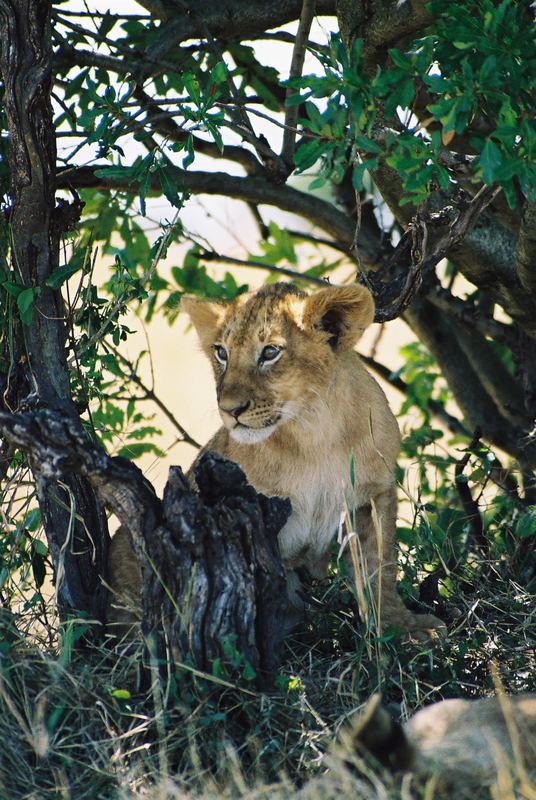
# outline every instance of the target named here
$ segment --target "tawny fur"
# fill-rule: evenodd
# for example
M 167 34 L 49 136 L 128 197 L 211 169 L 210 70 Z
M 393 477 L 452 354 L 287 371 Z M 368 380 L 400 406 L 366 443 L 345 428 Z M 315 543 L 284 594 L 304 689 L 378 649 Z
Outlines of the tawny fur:
M 373 697 L 358 719 L 352 731 L 347 731 L 341 736 L 346 750 L 357 748 L 361 751 L 370 751 L 378 760 L 394 769 L 413 772 L 424 777 L 435 775 L 441 783 L 451 790 L 471 790 L 493 784 L 506 769 L 522 777 L 525 771 L 534 775 L 536 768 L 536 695 L 522 694 L 517 696 L 490 697 L 476 700 L 448 699 L 423 708 L 402 725 L 394 721 L 381 705 L 379 696 Z
M 397 593 L 394 542 L 396 519 L 396 493 L 394 470 L 399 449 L 399 429 L 382 390 L 363 365 L 353 348 L 375 313 L 371 295 L 363 286 L 327 287 L 310 296 L 288 284 L 272 284 L 227 304 L 184 297 L 181 306 L 191 319 L 214 370 L 218 403 L 223 425 L 206 447 L 240 464 L 252 485 L 261 493 L 291 498 L 292 515 L 278 536 L 282 558 L 288 571 L 305 566 L 314 577 L 325 576 L 330 546 L 338 530 L 345 503 L 354 514 L 359 539 L 360 567 L 367 584 L 371 587 L 383 627 L 389 625 L 420 634 L 443 625 L 432 615 L 415 615 L 404 606 Z M 111 571 L 114 586 L 114 563 L 121 558 L 125 543 L 121 540 L 112 548 Z M 372 512 L 374 507 L 381 532 L 380 547 Z M 269 353 L 274 358 L 262 360 L 265 347 L 276 348 Z M 353 459 L 354 485 L 350 481 L 350 461 Z

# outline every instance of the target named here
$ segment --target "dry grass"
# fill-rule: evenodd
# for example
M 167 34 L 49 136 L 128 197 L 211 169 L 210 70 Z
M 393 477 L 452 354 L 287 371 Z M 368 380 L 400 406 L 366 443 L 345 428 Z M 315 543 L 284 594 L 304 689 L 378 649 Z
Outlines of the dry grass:
M 430 647 L 392 637 L 364 636 L 352 612 L 344 580 L 335 578 L 314 590 L 324 603 L 323 611 L 311 613 L 308 622 L 287 644 L 286 659 L 273 694 L 261 695 L 246 687 L 223 688 L 209 676 L 200 677 L 181 669 L 164 684 L 141 685 L 141 651 L 123 646 L 73 651 L 75 628 L 67 629 L 57 650 L 29 644 L 28 638 L 18 640 L 11 625 L 11 646 L 2 648 L 0 680 L 0 800 L 71 798 L 75 800 L 204 798 L 254 798 L 318 800 L 442 797 L 435 786 L 413 787 L 408 776 L 401 783 L 332 745 L 341 730 L 374 692 L 381 691 L 393 714 L 405 716 L 427 703 L 446 697 L 486 695 L 494 691 L 490 665 L 496 663 L 506 691 L 536 691 L 536 631 L 533 598 L 506 575 L 491 570 L 449 598 L 443 610 L 450 619 L 451 637 Z M 499 789 L 483 790 L 483 797 L 507 798 L 535 796 L 512 789 L 506 774 Z M 333 609 L 342 597 L 342 610 Z

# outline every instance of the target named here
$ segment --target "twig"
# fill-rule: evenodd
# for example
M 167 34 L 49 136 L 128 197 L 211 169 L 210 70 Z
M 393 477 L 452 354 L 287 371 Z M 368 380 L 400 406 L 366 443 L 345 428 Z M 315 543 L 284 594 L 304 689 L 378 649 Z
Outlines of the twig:
M 318 286 L 325 286 L 327 282 L 325 279 L 319 278 L 292 270 L 267 263 L 250 259 L 240 259 L 233 257 L 223 255 L 216 252 L 204 250 L 199 253 L 199 258 L 209 261 L 219 261 L 223 263 L 235 264 L 256 269 L 260 269 L 284 275 L 293 279 L 308 282 Z
M 342 245 L 338 242 L 333 240 L 317 236 L 301 231 L 291 229 L 287 229 L 289 234 L 293 237 L 299 238 L 317 245 L 324 245 L 347 255 L 348 253 L 348 247 Z
M 303 4 L 294 45 L 289 75 L 289 79 L 301 77 L 310 30 L 315 11 L 315 0 L 303 0 Z M 296 134 L 294 130 L 297 124 L 299 111 L 299 105 L 294 104 L 286 106 L 285 117 L 285 127 L 281 153 L 281 157 L 291 171 L 293 167 Z M 292 86 L 288 86 L 286 96 L 287 102 L 296 91 Z
M 130 299 L 127 292 L 123 292 L 114 302 L 106 314 L 106 318 L 98 330 L 86 341 L 82 352 L 86 352 L 90 347 L 101 339 L 107 332 L 111 324 L 125 309 Z M 143 284 L 148 284 L 155 272 L 161 257 L 164 252 L 171 237 L 179 217 L 180 209 L 177 209 L 173 218 L 165 234 L 161 239 L 159 246 L 148 268 L 143 275 L 141 280 Z M 69 363 L 73 360 L 72 356 Z
M 231 175 L 220 171 L 191 171 L 173 167 L 169 172 L 177 185 L 196 194 L 223 195 L 248 202 L 273 205 L 306 218 L 340 242 L 341 246 L 351 243 L 354 227 L 351 220 L 331 203 L 322 199 L 285 185 L 268 181 L 264 178 L 247 176 L 243 177 Z M 104 190 L 117 189 L 121 191 L 137 192 L 139 184 L 135 181 L 113 177 L 97 177 L 94 173 L 95 167 L 72 167 L 57 172 L 57 188 L 100 188 Z M 369 247 L 362 256 L 367 264 L 376 264 L 376 248 Z M 161 194 L 161 188 L 158 177 L 152 175 L 149 190 Z M 105 174 L 106 168 L 101 170 Z
M 466 478 L 463 474 L 464 470 L 467 465 L 472 454 L 477 447 L 482 436 L 482 430 L 478 427 L 475 429 L 473 437 L 464 455 L 457 463 L 455 469 L 455 485 L 463 507 L 471 527 L 472 537 L 475 545 L 484 553 L 488 553 L 488 543 L 484 534 L 483 523 L 477 503 L 473 498 Z
M 129 369 L 129 374 L 128 378 L 145 393 L 145 397 L 153 402 L 159 408 L 178 431 L 182 441 L 200 450 L 201 445 L 196 440 L 191 437 L 164 403 L 155 393 L 153 389 L 149 388 L 137 374 L 135 365 L 115 348 L 108 345 L 108 348 L 119 360 L 123 364 Z
M 426 409 L 429 413 L 440 421 L 453 433 L 457 435 L 469 436 L 469 430 L 455 417 L 448 413 L 440 403 L 433 400 L 429 400 L 426 405 Z M 360 355 L 360 359 L 371 369 L 387 382 L 401 393 L 407 395 L 409 391 L 407 383 L 401 378 L 397 376 L 393 376 L 393 371 L 373 358 L 365 355 Z
M 370 349 L 369 356 L 371 359 L 375 359 L 378 347 L 386 331 L 386 328 L 384 324 L 381 324 L 378 328 L 377 333 L 373 341 Z
M 227 74 L 227 85 L 232 97 L 236 102 L 236 108 L 230 110 L 234 117 L 244 139 L 252 145 L 268 172 L 281 177 L 287 177 L 284 173 L 284 165 L 281 159 L 271 148 L 266 138 L 262 135 L 258 136 L 248 116 L 247 108 L 241 103 L 240 95 L 231 73 Z M 174 0 L 175 5 L 180 8 L 189 16 L 197 21 L 210 49 L 219 60 L 225 63 L 222 50 L 219 43 L 212 34 L 209 27 L 196 10 L 182 0 Z
M 225 145 L 221 152 L 216 144 L 195 136 L 191 132 L 180 127 L 174 119 L 174 114 L 163 110 L 160 106 L 160 102 L 150 97 L 141 87 L 137 86 L 134 91 L 135 98 L 146 114 L 146 119 L 139 127 L 145 127 L 148 122 L 164 136 L 175 142 L 182 142 L 192 135 L 195 151 L 216 158 L 223 158 L 235 161 L 243 166 L 248 175 L 262 174 L 263 170 L 259 161 L 252 153 L 239 146 Z

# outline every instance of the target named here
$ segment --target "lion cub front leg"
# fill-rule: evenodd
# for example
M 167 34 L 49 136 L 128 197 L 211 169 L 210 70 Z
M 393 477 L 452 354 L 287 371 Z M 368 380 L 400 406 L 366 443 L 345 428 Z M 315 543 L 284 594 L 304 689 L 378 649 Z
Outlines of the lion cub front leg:
M 369 604 L 373 604 L 373 614 L 379 628 L 384 629 L 391 626 L 419 636 L 429 636 L 432 631 L 445 631 L 444 623 L 431 614 L 415 614 L 405 607 L 396 589 L 397 567 L 395 552 L 395 539 L 397 508 L 396 490 L 393 486 L 374 491 L 359 493 L 361 499 L 368 497 L 370 502 L 364 502 L 355 509 L 354 519 L 357 536 L 357 554 L 359 574 L 356 580 L 361 580 L 368 597 Z

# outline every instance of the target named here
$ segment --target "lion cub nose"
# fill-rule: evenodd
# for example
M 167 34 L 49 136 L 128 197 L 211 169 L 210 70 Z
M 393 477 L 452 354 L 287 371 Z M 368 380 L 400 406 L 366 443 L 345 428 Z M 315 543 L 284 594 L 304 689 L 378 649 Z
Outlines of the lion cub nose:
M 246 401 L 246 402 L 240 405 L 231 408 L 227 408 L 220 404 L 220 409 L 224 412 L 237 419 L 242 413 L 248 409 L 250 405 L 250 401 Z

